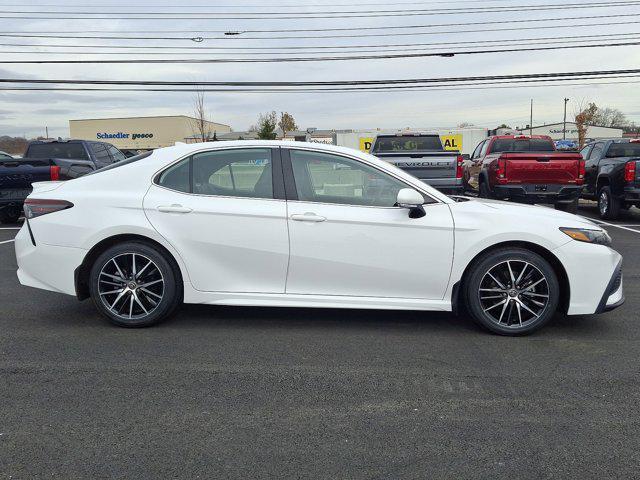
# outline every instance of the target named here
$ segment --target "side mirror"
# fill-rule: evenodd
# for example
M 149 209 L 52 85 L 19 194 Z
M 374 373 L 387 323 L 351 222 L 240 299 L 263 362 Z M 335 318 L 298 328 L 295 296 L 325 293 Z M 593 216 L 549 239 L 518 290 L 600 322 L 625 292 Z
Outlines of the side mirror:
M 399 191 L 397 197 L 397 205 L 400 207 L 409 209 L 409 217 L 414 219 L 424 217 L 426 213 L 423 206 L 424 202 L 424 197 L 420 193 L 413 189 L 409 188 L 404 188 Z

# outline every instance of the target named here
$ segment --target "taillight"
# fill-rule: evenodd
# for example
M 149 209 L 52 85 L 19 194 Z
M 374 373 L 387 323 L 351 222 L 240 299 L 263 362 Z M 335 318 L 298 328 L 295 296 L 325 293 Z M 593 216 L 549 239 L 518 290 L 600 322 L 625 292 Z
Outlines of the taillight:
M 50 166 L 50 179 L 51 181 L 55 181 L 59 180 L 60 176 L 60 166 Z
M 26 219 L 32 219 L 47 214 L 67 209 L 73 207 L 72 203 L 67 201 L 61 200 L 33 199 L 27 198 L 24 203 L 24 211 Z
M 578 161 L 578 178 L 576 183 L 579 185 L 583 184 L 585 178 L 586 172 L 586 163 L 584 159 L 582 159 Z
M 506 178 L 506 160 L 504 159 L 498 159 L 497 162 L 496 174 L 499 183 L 505 183 L 506 181 L 505 176 Z
M 463 177 L 463 160 L 464 162 L 463 156 L 459 155 L 457 158 L 456 177 L 458 179 L 462 179 Z
M 624 178 L 625 182 L 634 182 L 636 177 L 636 161 L 630 161 L 626 163 L 624 171 Z

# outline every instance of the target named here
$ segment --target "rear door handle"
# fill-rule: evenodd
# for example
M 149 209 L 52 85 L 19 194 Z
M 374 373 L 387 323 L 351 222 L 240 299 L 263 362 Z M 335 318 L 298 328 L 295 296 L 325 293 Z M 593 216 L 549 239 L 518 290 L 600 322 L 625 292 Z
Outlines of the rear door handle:
M 314 223 L 325 222 L 326 218 L 315 214 L 310 212 L 303 214 L 294 214 L 290 216 L 291 220 L 296 221 L 310 222 Z
M 159 212 L 166 213 L 177 213 L 184 214 L 192 212 L 192 209 L 178 204 L 174 204 L 172 205 L 158 206 L 157 209 Z

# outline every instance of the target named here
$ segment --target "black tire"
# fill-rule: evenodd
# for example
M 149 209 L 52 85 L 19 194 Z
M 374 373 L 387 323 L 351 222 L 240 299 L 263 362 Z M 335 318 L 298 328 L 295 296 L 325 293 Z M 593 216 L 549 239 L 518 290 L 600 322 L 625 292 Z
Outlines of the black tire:
M 481 198 L 485 198 L 489 199 L 493 198 L 493 196 L 486 181 L 482 180 L 481 180 L 479 184 L 479 197 Z
M 621 200 L 613 196 L 609 186 L 603 186 L 598 193 L 598 206 L 601 219 L 614 220 L 619 217 L 621 208 Z
M 12 224 L 17 223 L 19 219 L 21 214 L 21 210 L 16 207 L 5 207 L 4 209 L 0 209 L 0 223 L 5 224 Z
M 551 320 L 557 309 L 559 302 L 559 282 L 551 265 L 539 255 L 529 250 L 521 248 L 504 248 L 490 251 L 472 265 L 463 280 L 461 300 L 475 322 L 494 333 L 509 336 L 527 335 L 539 329 Z M 508 288 L 506 281 L 510 279 L 509 269 L 511 270 L 519 288 Z M 501 283 L 504 289 L 490 276 L 492 275 Z M 506 275 L 499 275 L 503 268 Z M 533 302 L 544 303 L 543 307 Z
M 157 324 L 171 315 L 182 302 L 182 281 L 179 269 L 175 262 L 162 251 L 156 247 L 140 241 L 129 241 L 110 247 L 97 258 L 91 268 L 89 282 L 91 297 L 98 311 L 116 325 L 123 327 L 145 327 Z M 133 275 L 132 261 L 135 257 L 135 269 L 138 274 L 137 279 Z M 112 301 L 115 306 L 109 308 Z M 117 278 L 125 278 L 124 282 Z M 113 291 L 105 290 L 112 287 Z M 147 262 L 152 262 L 146 267 Z M 120 300 L 115 299 L 120 295 Z
M 575 200 L 569 203 L 558 203 L 554 205 L 556 210 L 563 211 L 568 213 L 575 214 L 574 215 L 578 213 L 578 199 L 575 199 Z

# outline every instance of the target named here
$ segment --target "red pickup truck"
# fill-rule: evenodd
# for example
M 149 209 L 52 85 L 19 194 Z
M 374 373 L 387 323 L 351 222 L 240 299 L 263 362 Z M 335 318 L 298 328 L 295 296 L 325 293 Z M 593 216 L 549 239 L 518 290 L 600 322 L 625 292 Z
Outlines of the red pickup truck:
M 487 198 L 508 199 L 520 202 L 554 204 L 556 209 L 576 213 L 579 198 L 583 187 L 585 176 L 585 163 L 580 153 L 565 153 L 556 151 L 554 141 L 547 136 L 511 135 L 489 137 L 478 145 L 469 160 L 465 161 L 463 177 L 466 189 L 477 191 L 480 197 Z

